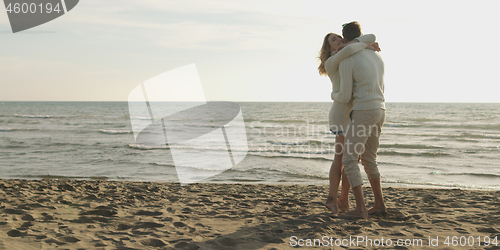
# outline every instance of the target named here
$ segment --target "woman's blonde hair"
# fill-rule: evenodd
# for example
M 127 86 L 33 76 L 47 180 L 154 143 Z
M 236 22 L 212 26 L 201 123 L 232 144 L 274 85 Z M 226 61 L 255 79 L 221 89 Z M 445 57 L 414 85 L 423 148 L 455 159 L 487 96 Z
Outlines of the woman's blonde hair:
M 333 33 L 328 33 L 324 38 L 323 44 L 321 49 L 319 53 L 319 57 L 318 58 L 320 62 L 318 69 L 320 75 L 325 75 L 326 77 L 327 73 L 325 67 L 325 63 L 328 58 L 330 57 L 331 53 L 331 48 L 330 44 L 328 40 L 330 36 L 331 35 L 335 35 L 340 36 L 340 35 Z

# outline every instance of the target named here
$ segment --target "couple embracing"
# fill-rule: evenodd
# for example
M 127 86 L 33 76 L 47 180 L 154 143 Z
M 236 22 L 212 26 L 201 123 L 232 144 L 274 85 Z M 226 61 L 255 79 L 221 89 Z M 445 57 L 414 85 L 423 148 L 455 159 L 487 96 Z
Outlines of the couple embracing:
M 333 85 L 333 91 L 331 96 L 334 101 L 329 116 L 329 122 L 330 130 L 336 135 L 335 152 L 334 160 L 330 169 L 329 180 L 330 180 L 329 193 L 325 206 L 335 214 L 339 212 L 339 204 L 342 211 L 347 212 L 347 216 L 367 218 L 369 214 L 384 213 L 386 209 L 382 194 L 381 181 L 376 159 L 379 146 L 381 129 L 385 119 L 384 78 L 384 64 L 380 56 L 376 51 L 380 51 L 374 34 L 362 35 L 359 23 L 352 22 L 343 25 L 343 38 L 339 35 L 332 33 L 326 34 L 319 56 L 321 63 L 318 68 L 320 75 L 328 75 Z M 360 160 L 371 184 L 374 196 L 374 207 L 367 210 L 365 205 L 362 188 L 363 183 L 359 165 Z M 356 209 L 349 211 L 348 197 L 351 186 L 356 202 Z M 341 176 L 342 184 L 341 195 L 337 197 Z

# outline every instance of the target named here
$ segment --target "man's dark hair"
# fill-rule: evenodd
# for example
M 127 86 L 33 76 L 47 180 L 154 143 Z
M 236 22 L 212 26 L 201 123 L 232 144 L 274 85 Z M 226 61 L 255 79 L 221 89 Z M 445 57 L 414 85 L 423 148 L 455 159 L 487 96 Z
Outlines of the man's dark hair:
M 361 30 L 360 24 L 356 21 L 354 21 L 349 23 L 343 24 L 343 27 L 342 32 L 344 39 L 347 41 L 345 42 L 349 42 L 362 35 Z

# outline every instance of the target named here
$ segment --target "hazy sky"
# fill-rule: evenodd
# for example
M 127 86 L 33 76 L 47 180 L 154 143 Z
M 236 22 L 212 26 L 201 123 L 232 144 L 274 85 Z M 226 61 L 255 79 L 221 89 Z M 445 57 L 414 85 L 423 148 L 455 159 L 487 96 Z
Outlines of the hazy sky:
M 75 8 L 60 18 L 26 31 L 12 34 L 6 12 L 0 10 L 0 101 L 126 101 L 131 90 L 143 82 L 166 71 L 190 64 L 196 64 L 206 98 L 210 100 L 251 101 L 330 101 L 331 84 L 328 78 L 319 76 L 317 70 L 317 57 L 324 36 L 329 32 L 341 33 L 341 24 L 355 20 L 361 23 L 363 33 L 374 33 L 382 49 L 381 55 L 385 62 L 386 102 L 499 102 L 500 81 L 496 73 L 500 70 L 500 51 L 497 47 L 500 40 L 498 6 L 498 1 L 368 1 L 218 0 L 105 0 L 82 0 Z

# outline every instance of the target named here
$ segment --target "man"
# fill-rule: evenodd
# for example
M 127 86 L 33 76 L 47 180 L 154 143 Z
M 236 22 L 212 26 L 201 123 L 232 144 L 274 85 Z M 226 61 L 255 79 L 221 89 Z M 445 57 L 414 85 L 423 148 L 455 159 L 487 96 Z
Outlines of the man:
M 356 202 L 356 208 L 346 215 L 350 216 L 367 218 L 368 214 L 383 213 L 386 209 L 382 193 L 380 176 L 376 159 L 379 146 L 381 129 L 385 119 L 384 78 L 384 64 L 379 54 L 372 50 L 366 49 L 343 60 L 339 66 L 339 70 L 341 81 L 341 91 L 331 95 L 335 101 L 347 103 L 353 98 L 353 108 L 350 121 L 345 136 L 343 163 L 345 173 L 351 185 Z M 367 211 L 363 197 L 361 173 L 358 164 L 358 160 L 361 155 L 361 163 L 368 177 L 374 194 L 375 202 L 374 207 Z M 344 39 L 348 42 L 361 34 L 359 23 L 353 22 L 344 25 L 343 30 Z

